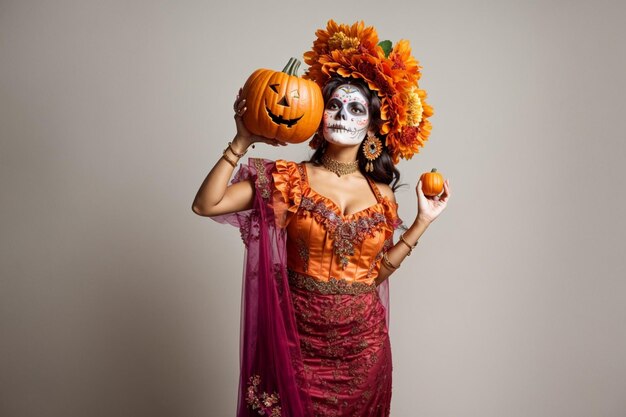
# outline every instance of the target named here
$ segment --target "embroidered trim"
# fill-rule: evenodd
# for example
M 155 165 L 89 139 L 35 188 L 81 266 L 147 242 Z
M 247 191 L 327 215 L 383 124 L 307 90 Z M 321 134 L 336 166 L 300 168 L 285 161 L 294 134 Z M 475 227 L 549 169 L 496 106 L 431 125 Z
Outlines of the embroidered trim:
M 351 282 L 338 278 L 332 277 L 327 281 L 318 280 L 310 276 L 298 273 L 292 270 L 288 270 L 289 281 L 294 287 L 322 294 L 338 294 L 357 295 L 366 293 L 376 291 L 376 286 L 374 283 L 368 284 L 361 282 Z
M 248 247 L 251 241 L 258 241 L 259 237 L 260 230 L 259 223 L 259 217 L 257 212 L 253 211 L 247 215 L 237 214 L 237 219 L 240 223 L 240 235 L 243 242 L 246 247 Z
M 261 197 L 266 200 L 270 199 L 271 191 L 269 185 L 269 179 L 265 170 L 265 167 L 262 159 L 258 158 L 253 158 L 253 162 L 255 166 L 257 173 L 257 181 L 256 183 L 257 187 L 261 192 Z
M 368 269 L 367 273 L 366 278 L 371 278 L 375 269 L 382 259 L 384 254 L 392 247 L 392 239 L 393 235 L 392 235 L 385 239 L 382 249 L 380 250 L 372 261 Z
M 306 273 L 308 270 L 308 265 L 310 257 L 310 253 L 309 248 L 306 243 L 304 239 L 302 237 L 298 237 L 296 241 L 299 256 L 303 262 L 303 268 Z
M 388 221 L 383 213 L 376 212 L 368 217 L 362 217 L 352 220 L 346 220 L 332 209 L 327 206 L 324 202 L 320 201 L 316 203 L 313 199 L 303 196 L 300 203 L 300 207 L 310 212 L 316 219 L 319 223 L 323 225 L 332 237 L 333 242 L 334 252 L 339 258 L 339 262 L 342 269 L 345 269 L 349 263 L 349 257 L 354 255 L 356 245 L 361 244 L 366 237 L 372 236 Z M 298 164 L 297 167 L 300 173 L 302 182 L 310 189 L 306 172 L 302 164 Z M 368 179 L 368 180 L 379 204 L 382 198 L 375 184 Z
M 311 198 L 306 197 L 302 197 L 301 204 L 302 208 L 312 213 L 316 218 L 327 230 L 332 237 L 333 241 L 334 253 L 339 257 L 339 261 L 342 269 L 345 269 L 349 263 L 349 256 L 354 255 L 355 245 L 362 243 L 365 238 L 373 235 L 386 221 L 385 216 L 381 213 L 373 213 L 371 217 L 363 217 L 353 220 L 344 220 L 322 202 L 315 203 Z
M 311 398 L 313 411 L 311 417 L 352 416 L 387 416 L 390 414 L 376 407 L 388 407 L 388 399 L 391 392 L 391 357 L 389 353 L 388 334 L 384 316 L 385 311 L 375 292 L 358 295 L 323 295 L 292 289 L 294 311 L 297 322 L 305 370 L 310 386 L 308 390 L 315 393 Z
M 281 417 L 281 408 L 279 404 L 279 394 L 275 392 L 271 395 L 263 392 L 259 395 L 260 375 L 254 375 L 249 378 L 246 401 L 247 403 L 253 410 L 257 410 L 258 414 L 261 415 L 273 417 Z

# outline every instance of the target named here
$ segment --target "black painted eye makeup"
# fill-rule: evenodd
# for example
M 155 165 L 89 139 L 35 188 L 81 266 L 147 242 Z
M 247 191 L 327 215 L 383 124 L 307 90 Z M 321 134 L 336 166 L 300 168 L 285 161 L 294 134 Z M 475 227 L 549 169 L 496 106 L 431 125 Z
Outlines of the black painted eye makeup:
M 363 115 L 367 114 L 366 108 L 361 104 L 359 103 L 352 103 L 350 106 L 350 110 L 355 114 Z
M 342 105 L 341 101 L 335 98 L 334 98 L 330 100 L 329 101 L 326 107 L 326 108 L 330 110 L 336 110 L 341 108 L 342 106 Z

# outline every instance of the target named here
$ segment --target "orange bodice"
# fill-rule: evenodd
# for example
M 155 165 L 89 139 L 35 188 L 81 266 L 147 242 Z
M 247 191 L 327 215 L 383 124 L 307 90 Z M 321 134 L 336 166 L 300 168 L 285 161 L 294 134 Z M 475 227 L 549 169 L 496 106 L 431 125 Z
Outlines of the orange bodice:
M 376 197 L 376 204 L 358 212 L 345 216 L 341 214 L 340 209 L 332 200 L 318 193 L 310 187 L 305 165 L 277 159 L 275 169 L 272 173 L 276 189 L 273 202 L 278 225 L 287 228 L 287 267 L 298 273 L 311 276 L 322 281 L 328 281 L 332 279 L 371 284 L 377 277 L 383 253 L 392 245 L 393 231 L 401 222 L 397 215 L 397 204 L 381 194 L 377 186 L 371 179 L 367 178 L 371 188 Z

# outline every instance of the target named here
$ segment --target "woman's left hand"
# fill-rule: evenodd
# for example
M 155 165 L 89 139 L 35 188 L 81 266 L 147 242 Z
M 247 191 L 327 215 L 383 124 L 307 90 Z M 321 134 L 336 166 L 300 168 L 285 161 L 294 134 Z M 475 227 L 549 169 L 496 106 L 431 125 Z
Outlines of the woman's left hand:
M 429 197 L 425 196 L 422 187 L 421 178 L 417 184 L 416 189 L 418 201 L 418 210 L 417 221 L 424 221 L 429 224 L 433 222 L 446 207 L 451 193 L 450 187 L 448 178 L 444 182 L 444 192 L 439 196 Z

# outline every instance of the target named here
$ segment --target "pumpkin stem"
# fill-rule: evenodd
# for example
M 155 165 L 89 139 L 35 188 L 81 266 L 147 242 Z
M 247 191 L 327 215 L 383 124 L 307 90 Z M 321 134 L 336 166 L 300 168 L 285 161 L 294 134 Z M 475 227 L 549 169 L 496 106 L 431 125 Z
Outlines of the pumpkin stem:
M 433 171 L 433 173 L 437 171 L 436 167 L 435 169 L 434 167 L 431 171 L 432 173 Z
M 288 62 L 282 71 L 283 72 L 289 75 L 292 75 L 297 77 L 297 72 L 301 63 L 297 58 L 290 58 Z

